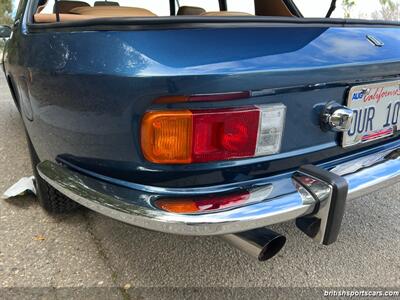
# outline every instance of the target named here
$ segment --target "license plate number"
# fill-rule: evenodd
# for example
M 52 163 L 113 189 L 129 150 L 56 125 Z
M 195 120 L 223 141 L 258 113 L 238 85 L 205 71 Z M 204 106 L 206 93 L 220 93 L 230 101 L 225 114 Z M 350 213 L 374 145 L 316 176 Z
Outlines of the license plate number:
M 352 124 L 349 130 L 343 134 L 343 138 L 342 147 L 348 147 L 353 146 L 358 144 L 367 143 L 393 135 L 397 130 L 400 119 L 400 81 L 396 81 L 359 86 L 351 87 L 346 105 L 354 111 L 354 116 Z

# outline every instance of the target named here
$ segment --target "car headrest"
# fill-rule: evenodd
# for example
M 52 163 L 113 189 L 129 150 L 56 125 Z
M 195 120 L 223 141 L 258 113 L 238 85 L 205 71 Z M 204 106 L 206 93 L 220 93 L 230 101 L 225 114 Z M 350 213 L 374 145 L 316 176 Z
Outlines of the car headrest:
M 255 5 L 255 9 L 256 15 L 263 16 L 283 16 L 294 17 L 294 16 L 291 12 L 286 4 L 283 0 L 271 0 L 267 1 L 263 0 L 254 0 Z
M 188 6 L 180 6 L 178 10 L 177 15 L 201 15 L 201 14 L 206 12 L 205 9 L 201 8 L 202 7 Z
M 94 6 L 120 6 L 118 2 L 108 1 L 95 1 L 94 4 Z
M 97 6 L 95 7 L 79 7 L 75 8 L 70 11 L 71 14 L 85 15 L 103 17 L 152 17 L 157 15 L 146 9 L 134 7 L 114 6 Z
M 60 0 L 56 2 L 55 3 L 53 7 L 53 12 L 56 12 L 56 6 L 57 4 L 58 12 L 61 13 L 67 13 L 71 11 L 73 9 L 79 7 L 90 7 L 90 5 L 88 3 L 81 1 Z

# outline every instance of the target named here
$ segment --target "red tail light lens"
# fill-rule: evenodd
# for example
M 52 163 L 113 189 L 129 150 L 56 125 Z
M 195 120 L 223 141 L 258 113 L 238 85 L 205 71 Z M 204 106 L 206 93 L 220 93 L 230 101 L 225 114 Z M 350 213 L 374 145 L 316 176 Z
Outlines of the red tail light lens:
M 193 143 L 192 160 L 195 162 L 205 162 L 209 161 L 230 159 L 238 157 L 248 157 L 254 154 L 257 142 L 257 135 L 259 123 L 259 111 L 256 107 L 243 110 L 236 110 L 232 109 L 226 110 L 215 110 L 210 113 L 210 111 L 196 111 L 193 115 Z

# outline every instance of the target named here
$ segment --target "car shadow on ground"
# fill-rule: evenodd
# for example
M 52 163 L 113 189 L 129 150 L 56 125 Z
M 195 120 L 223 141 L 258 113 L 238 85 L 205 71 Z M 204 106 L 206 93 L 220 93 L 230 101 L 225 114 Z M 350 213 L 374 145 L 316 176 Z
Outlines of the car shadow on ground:
M 27 194 L 29 195 L 18 196 L 10 198 L 5 199 L 1 199 L 4 201 L 8 204 L 17 208 L 22 209 L 29 209 L 34 206 L 36 206 L 38 205 L 36 196 L 31 194 Z
M 317 244 L 298 230 L 292 222 L 275 225 L 270 228 L 287 236 L 288 240 L 284 248 L 276 257 L 264 263 L 260 263 L 227 244 L 219 237 L 198 237 L 178 236 L 149 231 L 124 224 L 92 212 L 88 213 L 89 221 L 92 231 L 101 244 L 112 266 L 118 271 L 118 277 L 121 282 L 132 282 L 137 286 L 162 286 L 166 287 L 177 286 L 276 286 L 389 286 L 400 282 L 398 272 L 399 262 L 396 254 L 391 250 L 399 247 L 397 239 L 393 239 L 393 221 L 385 220 L 377 211 L 386 215 L 393 220 L 387 204 L 371 206 L 371 202 L 381 201 L 379 193 L 349 204 L 338 241 L 329 247 Z M 378 273 L 385 274 L 385 278 L 376 278 L 375 275 L 365 276 L 373 270 Z M 395 262 L 389 267 L 383 267 L 383 261 Z M 397 192 L 394 188 L 389 194 L 394 196 Z

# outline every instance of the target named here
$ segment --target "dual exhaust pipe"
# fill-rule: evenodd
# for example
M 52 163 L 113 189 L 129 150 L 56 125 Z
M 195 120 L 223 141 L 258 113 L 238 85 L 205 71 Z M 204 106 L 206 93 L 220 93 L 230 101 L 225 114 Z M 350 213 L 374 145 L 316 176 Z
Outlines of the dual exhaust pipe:
M 286 237 L 266 228 L 259 228 L 253 230 L 240 233 L 224 235 L 223 238 L 226 242 L 251 256 L 261 262 L 268 260 L 275 256 L 282 249 L 286 242 Z

